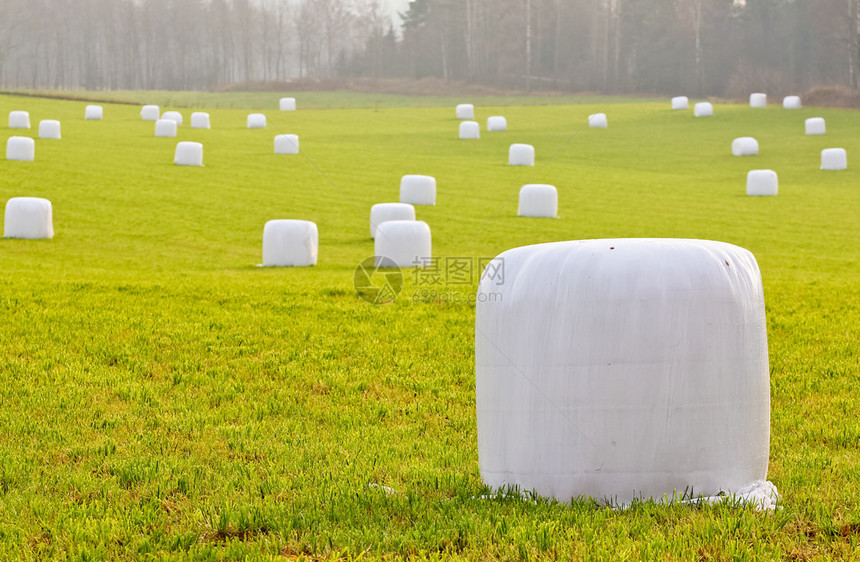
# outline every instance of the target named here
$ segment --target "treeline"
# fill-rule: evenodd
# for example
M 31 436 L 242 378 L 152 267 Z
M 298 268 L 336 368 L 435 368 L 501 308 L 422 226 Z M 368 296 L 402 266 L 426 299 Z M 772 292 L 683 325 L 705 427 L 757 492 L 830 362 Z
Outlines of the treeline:
M 0 86 L 11 88 L 211 89 L 240 84 L 351 76 L 416 79 L 431 77 L 522 89 L 552 89 L 614 93 L 678 93 L 740 96 L 756 89 L 776 94 L 805 90 L 816 84 L 841 85 L 856 89 L 860 80 L 860 0 L 412 0 L 402 16 L 402 26 L 395 27 L 377 0 L 0 0 Z

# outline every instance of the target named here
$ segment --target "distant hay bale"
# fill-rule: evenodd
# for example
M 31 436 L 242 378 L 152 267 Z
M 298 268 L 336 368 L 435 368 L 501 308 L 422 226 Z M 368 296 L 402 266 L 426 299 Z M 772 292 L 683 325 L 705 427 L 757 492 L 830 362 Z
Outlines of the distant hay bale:
M 516 143 L 510 146 L 509 151 L 509 165 L 516 166 L 534 166 L 535 160 L 535 150 L 533 145 Z
M 458 119 L 474 120 L 474 108 L 473 104 L 459 104 L 456 108 L 456 114 Z
M 518 216 L 531 217 L 556 218 L 558 209 L 558 196 L 556 187 L 551 185 L 543 184 L 527 184 L 522 186 L 519 193 Z
M 843 170 L 847 169 L 847 153 L 845 149 L 841 148 L 832 148 L 828 149 L 824 149 L 821 154 L 821 170 Z
M 805 124 L 805 135 L 822 135 L 826 134 L 826 126 L 825 119 L 818 117 L 806 119 Z
M 158 105 L 145 105 L 141 107 L 140 115 L 142 120 L 147 121 L 158 121 L 160 114 L 160 109 Z
M 709 102 L 700 102 L 695 104 L 694 109 L 694 117 L 709 117 L 713 116 L 713 105 Z
M 474 121 L 462 121 L 459 126 L 459 139 L 480 139 L 480 128 L 478 122 Z
M 41 120 L 39 124 L 39 139 L 61 139 L 61 123 L 57 120 Z
M 281 134 L 274 137 L 274 150 L 275 154 L 299 154 L 299 139 L 298 135 L 292 134 Z
M 178 143 L 176 147 L 174 163 L 178 165 L 189 166 L 203 166 L 203 144 L 196 142 L 183 141 Z
M 387 258 L 400 268 L 425 267 L 431 265 L 432 253 L 432 240 L 430 228 L 425 221 L 405 220 L 385 221 L 377 226 L 374 251 L 377 266 L 383 266 L 387 261 L 382 258 Z
M 772 170 L 751 170 L 748 174 L 746 192 L 747 196 L 775 196 L 778 192 L 778 177 L 776 172 Z
M 266 127 L 266 118 L 264 114 L 258 113 L 254 113 L 247 116 L 247 129 L 262 129 Z
M 783 101 L 783 105 L 784 109 L 801 109 L 802 107 L 801 100 L 799 96 L 786 96 Z
M 406 203 L 380 203 L 372 205 L 370 215 L 370 226 L 371 238 L 375 238 L 377 229 L 379 225 L 385 222 L 396 220 L 416 220 L 416 214 L 414 205 Z
M 732 152 L 733 156 L 747 156 L 758 155 L 759 151 L 759 145 L 757 140 L 752 137 L 741 137 L 733 140 L 732 145 Z
M 155 124 L 155 136 L 157 137 L 172 138 L 177 136 L 177 122 L 171 119 L 158 119 Z
M 30 119 L 28 111 L 10 111 L 8 119 L 8 127 L 11 129 L 30 129 Z
M 764 93 L 754 93 L 750 94 L 749 105 L 753 108 L 765 108 L 767 105 L 767 95 Z
M 671 103 L 673 110 L 687 110 L 689 107 L 689 101 L 687 96 L 677 96 L 672 98 Z
M 269 220 L 264 226 L 263 241 L 263 266 L 291 267 L 315 266 L 318 261 L 318 228 L 314 222 L 303 220 L 281 220 Z
M 7 140 L 6 155 L 6 160 L 21 161 L 34 161 L 35 155 L 35 140 L 29 137 L 12 136 Z
M 209 113 L 205 112 L 193 112 L 191 116 L 190 127 L 196 129 L 210 129 L 211 127 L 210 117 Z
M 296 111 L 296 102 L 295 98 L 291 97 L 284 97 L 279 100 L 279 109 L 282 111 Z
M 436 181 L 434 177 L 425 175 L 405 175 L 401 177 L 400 192 L 400 202 L 415 205 L 427 205 L 432 206 L 436 204 Z
M 4 237 L 9 238 L 32 239 L 50 239 L 54 237 L 54 233 L 52 221 L 52 206 L 50 201 L 46 199 L 33 197 L 13 197 L 8 200 L 5 208 L 4 227 Z
M 503 116 L 490 116 L 487 121 L 487 131 L 506 131 L 507 125 L 506 118 Z
M 103 120 L 103 107 L 99 105 L 87 105 L 85 111 L 85 120 Z
M 590 128 L 607 128 L 608 124 L 607 121 L 607 117 L 605 113 L 597 113 L 589 116 L 588 119 L 588 123 Z
M 177 111 L 167 111 L 162 114 L 161 119 L 170 119 L 176 122 L 178 126 L 182 126 L 183 122 L 183 117 L 181 113 Z

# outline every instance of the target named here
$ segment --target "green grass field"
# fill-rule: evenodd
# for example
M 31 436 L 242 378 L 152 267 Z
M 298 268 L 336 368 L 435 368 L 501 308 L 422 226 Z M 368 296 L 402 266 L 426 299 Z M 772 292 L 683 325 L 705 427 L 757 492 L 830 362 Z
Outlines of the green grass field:
M 51 241 L 0 240 L 0 558 L 77 560 L 407 557 L 482 559 L 820 559 L 860 557 L 860 167 L 860 112 L 717 105 L 712 119 L 695 119 L 660 102 L 564 98 L 549 106 L 547 100 L 471 100 L 312 93 L 298 95 L 299 112 L 276 112 L 277 94 L 136 93 L 117 95 L 116 100 L 179 105 L 187 120 L 176 139 L 153 138 L 153 123 L 139 120 L 139 105 L 106 104 L 104 121 L 84 121 L 84 102 L 0 95 L 0 115 L 28 109 L 35 137 L 39 119 L 61 119 L 63 140 L 37 140 L 35 163 L 0 160 L 0 203 L 16 195 L 51 199 L 56 237 Z M 736 505 L 697 507 L 640 503 L 620 512 L 589 502 L 566 504 L 499 497 L 486 500 L 478 469 L 474 403 L 474 282 L 425 298 L 407 272 L 404 290 L 392 305 L 373 306 L 355 296 L 352 272 L 373 250 L 367 218 L 371 204 L 396 200 L 402 174 L 432 174 L 438 181 L 437 207 L 417 209 L 433 230 L 434 256 L 476 259 L 535 242 L 608 237 L 671 237 L 721 240 L 752 250 L 761 267 L 767 308 L 772 390 L 771 479 L 782 493 L 782 509 L 764 514 Z M 276 217 L 314 220 L 321 231 L 319 266 L 311 268 L 259 268 L 263 225 Z M 515 198 L 523 183 L 551 183 L 559 188 L 560 219 L 518 219 Z M 476 103 L 479 122 L 496 113 L 507 116 L 509 131 L 460 142 L 453 106 L 462 100 Z M 772 168 L 781 176 L 778 197 L 746 197 L 746 172 Z M 203 142 L 204 168 L 173 166 L 173 149 L 179 140 Z M 514 142 L 531 143 L 538 153 L 535 168 L 507 167 L 507 147 Z M 820 149 L 846 147 L 850 169 L 840 172 L 819 171 Z M 302 156 L 273 155 L 273 136 L 280 131 L 300 135 Z M 754 135 L 762 147 L 758 157 L 733 158 L 731 140 Z M 213 130 L 192 130 L 187 126 L 191 107 L 210 108 Z M 803 119 L 826 117 L 827 136 L 803 136 Z M 246 113 L 264 109 L 271 122 L 266 130 L 245 129 Z M 589 113 L 607 112 L 608 130 L 582 128 Z M 0 124 L 0 142 L 18 133 Z

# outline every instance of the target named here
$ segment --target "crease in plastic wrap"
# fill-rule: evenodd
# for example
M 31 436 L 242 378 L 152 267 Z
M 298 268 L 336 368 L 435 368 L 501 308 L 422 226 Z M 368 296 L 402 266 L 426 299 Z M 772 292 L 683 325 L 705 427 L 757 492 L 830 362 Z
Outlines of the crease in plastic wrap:
M 499 255 L 483 272 L 476 300 L 476 399 L 479 467 L 484 483 L 493 488 L 513 487 L 564 501 L 586 496 L 615 505 L 638 499 L 671 497 L 687 493 L 692 497 L 708 497 L 739 490 L 767 478 L 770 419 L 769 373 L 763 289 L 759 269 L 751 252 L 732 245 L 714 241 L 663 239 L 610 239 L 551 243 L 513 249 Z

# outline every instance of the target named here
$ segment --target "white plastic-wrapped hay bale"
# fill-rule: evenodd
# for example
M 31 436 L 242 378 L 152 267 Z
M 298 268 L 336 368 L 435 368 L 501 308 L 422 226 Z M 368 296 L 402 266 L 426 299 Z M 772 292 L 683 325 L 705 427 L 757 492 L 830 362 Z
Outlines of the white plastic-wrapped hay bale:
M 191 166 L 203 166 L 203 144 L 196 142 L 184 141 L 178 143 L 175 150 L 175 156 L 174 163 L 178 165 Z
M 689 492 L 706 496 L 740 489 L 767 476 L 769 444 L 769 369 L 762 281 L 756 261 L 749 251 L 729 244 L 698 240 L 648 239 L 617 239 L 562 242 L 524 247 L 504 252 L 483 272 L 477 295 L 475 357 L 478 455 L 483 482 L 494 488 L 513 486 L 566 502 L 582 496 L 624 504 L 636 498 L 669 498 Z
M 30 117 L 28 111 L 10 111 L 8 119 L 8 127 L 11 129 L 30 129 Z
M 274 150 L 275 154 L 299 154 L 299 139 L 298 135 L 292 134 L 281 134 L 274 137 Z
M 845 149 L 841 148 L 832 148 L 828 149 L 824 149 L 821 154 L 821 170 L 843 170 L 847 169 L 847 153 Z
M 758 155 L 759 151 L 759 145 L 757 140 L 752 137 L 741 137 L 733 140 L 732 145 L 732 152 L 733 156 L 747 156 Z
M 459 139 L 480 139 L 480 130 L 479 123 L 475 121 L 462 121 L 459 126 Z
M 400 189 L 400 202 L 415 205 L 436 205 L 436 181 L 434 177 L 425 175 L 404 175 L 401 180 Z
M 767 104 L 767 95 L 764 93 L 750 93 L 749 103 L 750 107 L 755 108 L 766 108 Z
M 264 225 L 263 244 L 263 266 L 312 266 L 317 264 L 318 256 L 318 231 L 317 226 L 314 222 L 303 220 L 283 220 L 270 220 Z
M 61 139 L 61 123 L 57 120 L 41 120 L 39 124 L 39 139 Z
M 778 177 L 776 172 L 772 170 L 751 170 L 747 176 L 747 181 L 746 194 L 749 196 L 774 196 L 778 194 Z
M 85 109 L 85 120 L 103 120 L 103 107 L 99 105 L 87 105 Z
M 175 121 L 178 127 L 183 125 L 183 117 L 181 113 L 177 111 L 167 111 L 162 114 L 161 119 L 169 119 Z
M 786 96 L 783 101 L 783 105 L 784 109 L 801 109 L 802 107 L 801 100 L 799 96 Z
M 492 116 L 487 119 L 487 131 L 490 132 L 507 131 L 507 122 L 505 116 Z
M 709 117 L 713 116 L 713 105 L 709 102 L 700 102 L 695 104 L 694 109 L 694 117 Z
M 211 127 L 210 115 L 206 112 L 194 112 L 191 114 L 190 125 L 191 128 L 200 129 L 210 129 Z
M 158 137 L 172 138 L 177 136 L 177 122 L 171 119 L 160 119 L 155 122 L 155 136 Z
M 456 106 L 456 114 L 458 119 L 474 120 L 474 108 L 473 104 L 460 104 Z
M 295 98 L 289 97 L 284 97 L 279 100 L 279 109 L 282 111 L 296 111 L 296 102 Z
M 588 119 L 588 123 L 590 128 L 607 128 L 608 125 L 606 113 L 597 113 L 589 116 Z
M 158 105 L 145 105 L 141 107 L 140 115 L 141 119 L 145 121 L 157 121 L 160 117 L 160 109 Z
M 377 266 L 383 266 L 382 258 L 387 258 L 394 262 L 399 268 L 426 267 L 432 256 L 432 242 L 430 229 L 426 222 L 411 220 L 393 220 L 380 223 L 376 231 L 374 251 Z
M 29 137 L 13 136 L 7 140 L 6 155 L 6 160 L 25 161 L 34 161 L 35 157 L 35 140 Z
M 558 205 L 558 196 L 556 187 L 551 185 L 543 184 L 527 184 L 522 186 L 519 193 L 518 212 L 518 216 L 529 217 L 544 217 L 553 218 L 557 217 Z
M 28 197 L 15 197 L 8 200 L 5 208 L 4 227 L 4 237 L 9 238 L 36 239 L 48 239 L 53 238 L 54 234 L 52 219 L 52 206 L 50 201 L 44 198 Z
M 671 105 L 673 110 L 687 110 L 689 107 L 689 101 L 687 96 L 676 96 L 671 99 Z
M 509 165 L 518 166 L 534 166 L 535 162 L 535 150 L 533 146 L 528 144 L 515 143 L 510 146 L 509 151 Z
M 261 129 L 266 127 L 266 118 L 264 114 L 258 113 L 254 113 L 247 116 L 247 129 Z
M 379 225 L 385 222 L 397 220 L 413 221 L 416 220 L 416 213 L 413 205 L 406 203 L 381 203 L 372 205 L 370 215 L 370 226 L 371 238 L 375 238 L 377 229 Z
M 809 118 L 805 120 L 805 135 L 822 135 L 826 134 L 826 123 L 824 118 L 815 117 L 813 118 Z

